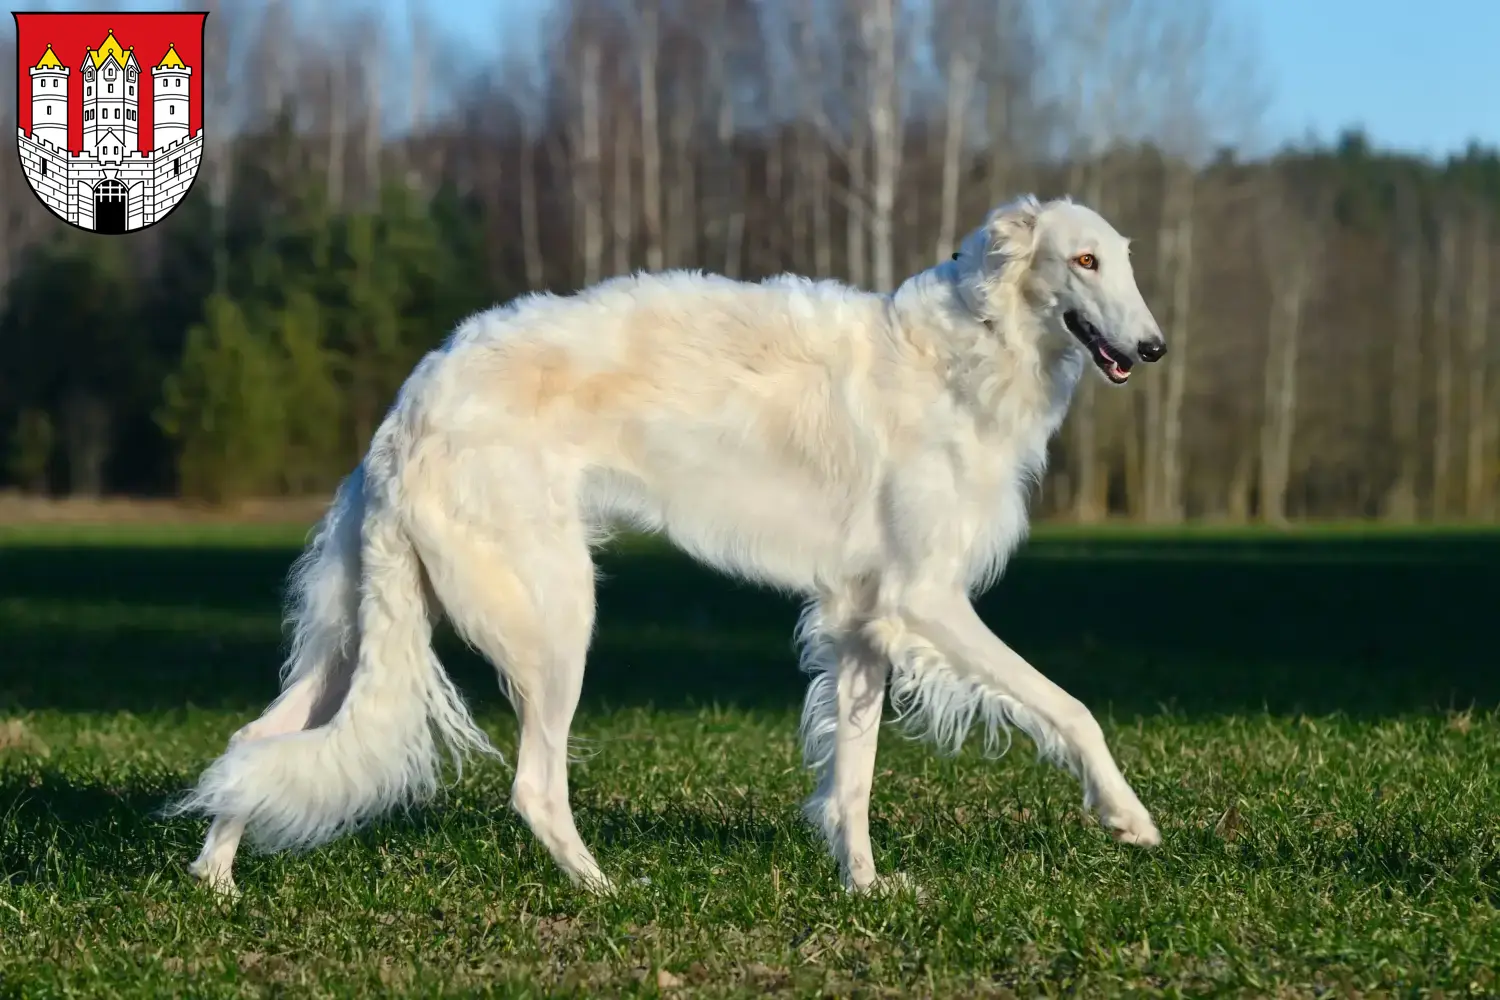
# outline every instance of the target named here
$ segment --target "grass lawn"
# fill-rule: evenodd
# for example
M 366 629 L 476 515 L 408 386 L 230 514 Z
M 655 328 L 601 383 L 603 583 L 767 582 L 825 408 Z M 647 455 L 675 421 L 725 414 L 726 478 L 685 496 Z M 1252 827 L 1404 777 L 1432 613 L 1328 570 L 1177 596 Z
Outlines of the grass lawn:
M 1401 996 L 1500 996 L 1500 663 L 1492 636 L 1500 587 L 1500 534 L 1467 533 L 1039 531 L 980 610 L 1014 647 L 1096 710 L 1117 757 L 1165 835 L 1154 853 L 1118 846 L 1081 813 L 1076 782 L 1036 762 L 1023 736 L 1004 759 L 940 758 L 891 730 L 883 735 L 871 821 L 880 867 L 907 871 L 928 890 L 925 900 L 846 898 L 823 848 L 796 817 L 811 778 L 800 768 L 794 733 L 802 685 L 789 647 L 795 605 L 772 594 L 735 585 L 648 545 L 605 556 L 599 634 L 575 731 L 592 745 L 572 774 L 579 829 L 623 890 L 607 901 L 575 893 L 508 808 L 509 768 L 489 762 L 468 771 L 441 801 L 304 855 L 240 855 L 241 901 L 221 905 L 185 874 L 205 826 L 153 816 L 275 694 L 281 579 L 302 537 L 300 529 L 0 529 L 0 996 L 750 995 Z M 445 636 L 443 656 L 501 749 L 514 750 L 514 723 L 484 663 Z

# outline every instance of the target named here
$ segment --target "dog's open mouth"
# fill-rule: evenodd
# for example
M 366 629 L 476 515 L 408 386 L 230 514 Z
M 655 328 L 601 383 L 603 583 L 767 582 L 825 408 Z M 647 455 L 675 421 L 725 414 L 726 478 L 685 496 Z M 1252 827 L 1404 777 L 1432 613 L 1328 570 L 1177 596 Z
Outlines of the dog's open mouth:
M 1095 364 L 1113 384 L 1123 384 L 1129 377 L 1134 361 L 1121 355 L 1109 346 L 1102 333 L 1077 311 L 1070 310 L 1064 313 L 1063 320 L 1068 329 L 1088 351 Z

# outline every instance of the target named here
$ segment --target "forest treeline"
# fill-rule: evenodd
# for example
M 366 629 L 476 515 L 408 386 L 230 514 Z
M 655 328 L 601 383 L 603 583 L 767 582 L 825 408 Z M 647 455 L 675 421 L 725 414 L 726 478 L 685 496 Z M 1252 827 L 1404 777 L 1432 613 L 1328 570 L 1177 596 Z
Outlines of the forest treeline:
M 1253 57 L 1237 51 L 1219 5 L 1160 0 L 1076 0 L 1063 24 L 1049 0 L 553 0 L 537 38 L 505 46 L 503 59 L 463 58 L 436 38 L 418 8 L 400 23 L 355 9 L 319 26 L 289 0 L 215 8 L 208 22 L 206 154 L 192 193 L 167 221 L 123 239 L 96 238 L 58 222 L 29 193 L 14 157 L 0 159 L 0 488 L 67 494 L 177 494 L 210 500 L 326 492 L 352 466 L 410 367 L 466 314 L 532 290 L 565 291 L 630 270 L 692 267 L 750 279 L 783 271 L 838 277 L 881 291 L 944 257 L 989 208 L 1021 192 L 1071 195 L 1099 208 L 1131 238 L 1139 280 L 1172 345 L 1169 360 L 1117 392 L 1085 379 L 1037 499 L 1041 513 L 1084 520 L 1493 519 L 1500 513 L 1500 155 L 1478 146 L 1442 162 L 1374 149 L 1356 132 L 1327 143 L 1252 154 L 1257 109 Z

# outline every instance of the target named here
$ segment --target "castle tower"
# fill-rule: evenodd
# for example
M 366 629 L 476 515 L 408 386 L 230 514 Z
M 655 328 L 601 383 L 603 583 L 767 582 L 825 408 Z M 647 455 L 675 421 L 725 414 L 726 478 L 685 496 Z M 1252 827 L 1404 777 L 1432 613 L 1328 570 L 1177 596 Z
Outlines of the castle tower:
M 159 64 L 152 69 L 153 81 L 153 108 L 154 148 L 160 150 L 175 141 L 188 139 L 190 132 L 190 77 L 193 69 L 185 65 L 175 50 L 175 46 L 169 45 L 169 49 Z
M 110 30 L 100 48 L 87 51 L 81 68 L 85 90 L 84 99 L 83 150 L 104 157 L 127 155 L 138 149 L 139 64 L 132 49 L 123 48 Z
M 29 69 L 32 91 L 31 136 L 35 139 L 49 141 L 60 149 L 68 149 L 68 80 L 70 69 L 62 64 L 49 44 L 37 65 Z

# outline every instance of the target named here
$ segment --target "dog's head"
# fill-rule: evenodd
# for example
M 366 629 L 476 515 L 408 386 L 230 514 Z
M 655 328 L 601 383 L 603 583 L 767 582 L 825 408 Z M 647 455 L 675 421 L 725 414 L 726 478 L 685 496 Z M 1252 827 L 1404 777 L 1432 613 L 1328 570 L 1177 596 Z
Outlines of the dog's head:
M 1042 203 L 1028 196 L 992 212 L 985 225 L 969 236 L 957 257 L 966 265 L 960 270 L 968 276 L 966 292 L 974 308 L 992 321 L 1015 323 L 1006 300 L 1024 302 L 1028 311 L 1040 317 L 1047 333 L 1078 345 L 1111 384 L 1125 383 L 1136 361 L 1157 362 L 1167 353 L 1164 338 L 1135 281 L 1127 240 L 1094 210 L 1063 200 Z

